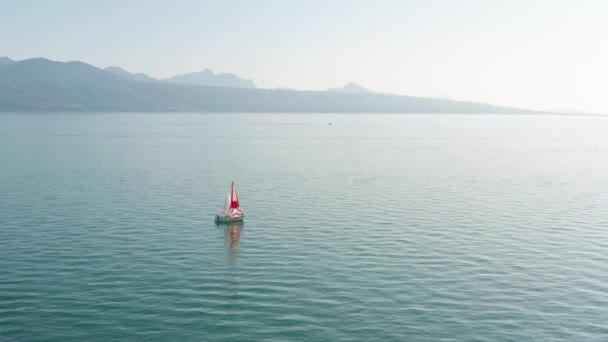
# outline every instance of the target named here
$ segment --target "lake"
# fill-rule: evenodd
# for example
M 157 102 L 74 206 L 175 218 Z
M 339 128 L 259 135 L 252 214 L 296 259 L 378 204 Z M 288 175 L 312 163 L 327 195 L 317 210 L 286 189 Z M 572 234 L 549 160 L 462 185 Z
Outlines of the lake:
M 0 341 L 549 341 L 608 341 L 608 117 L 520 115 L 400 115 L 101 113 L 0 114 Z M 222 209 L 231 181 L 235 181 L 246 217 L 245 224 L 217 227 L 212 218 Z

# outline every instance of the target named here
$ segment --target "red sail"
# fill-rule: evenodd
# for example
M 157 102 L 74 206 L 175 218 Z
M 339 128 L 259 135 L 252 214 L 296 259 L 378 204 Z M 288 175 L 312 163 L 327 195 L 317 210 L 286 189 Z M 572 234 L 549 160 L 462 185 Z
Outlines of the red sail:
M 231 196 L 231 203 L 230 208 L 232 209 L 236 209 L 240 207 L 238 197 L 234 183 L 233 181 L 232 185 Z
M 240 208 L 240 204 L 238 198 L 238 197 L 235 186 L 233 181 L 230 196 L 230 208 L 228 213 L 228 217 L 232 219 L 236 219 L 244 217 L 244 213 L 243 212 Z

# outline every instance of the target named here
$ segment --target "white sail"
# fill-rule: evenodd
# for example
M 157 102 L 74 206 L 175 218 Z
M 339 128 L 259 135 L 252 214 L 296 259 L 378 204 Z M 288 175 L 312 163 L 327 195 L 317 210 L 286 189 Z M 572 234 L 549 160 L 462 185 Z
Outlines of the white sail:
M 240 218 L 244 216 L 244 215 L 243 211 L 239 208 L 231 208 L 228 216 L 233 219 Z
M 231 194 L 229 193 L 228 192 L 227 196 L 223 212 L 223 216 L 225 217 L 229 215 L 230 208 L 231 202 Z

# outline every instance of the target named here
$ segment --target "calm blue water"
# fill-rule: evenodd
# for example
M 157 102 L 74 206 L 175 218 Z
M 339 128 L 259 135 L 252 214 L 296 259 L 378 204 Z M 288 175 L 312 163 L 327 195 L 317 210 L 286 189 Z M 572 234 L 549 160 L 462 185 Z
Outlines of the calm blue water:
M 174 114 L 0 114 L 0 341 L 340 341 L 608 341 L 608 118 L 563 116 Z M 247 218 L 244 226 L 215 227 L 212 216 L 221 210 L 231 180 L 235 180 Z

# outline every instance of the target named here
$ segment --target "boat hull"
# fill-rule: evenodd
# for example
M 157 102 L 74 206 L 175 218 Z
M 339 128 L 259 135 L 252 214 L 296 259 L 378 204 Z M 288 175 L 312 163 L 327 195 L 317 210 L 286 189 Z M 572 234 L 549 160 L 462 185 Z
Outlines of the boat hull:
M 215 218 L 215 222 L 219 224 L 226 224 L 236 222 L 243 222 L 244 218 L 244 216 L 239 218 L 234 219 L 230 218 L 226 218 L 217 216 Z

